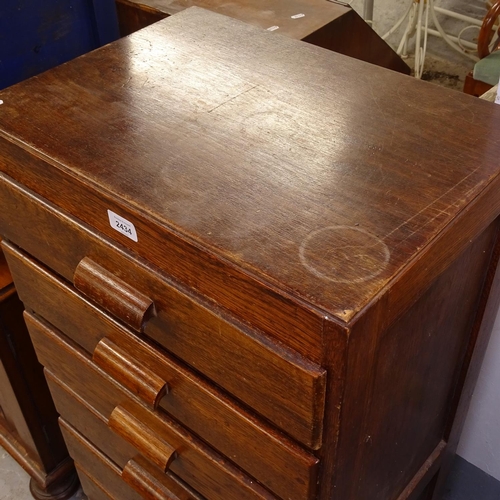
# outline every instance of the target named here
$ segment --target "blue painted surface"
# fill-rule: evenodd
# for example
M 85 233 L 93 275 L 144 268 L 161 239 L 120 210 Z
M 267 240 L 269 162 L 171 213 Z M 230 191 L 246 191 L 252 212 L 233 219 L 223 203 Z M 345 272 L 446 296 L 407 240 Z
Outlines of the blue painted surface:
M 76 57 L 117 39 L 119 35 L 115 4 L 114 0 L 0 0 L 0 89 L 4 88 Z

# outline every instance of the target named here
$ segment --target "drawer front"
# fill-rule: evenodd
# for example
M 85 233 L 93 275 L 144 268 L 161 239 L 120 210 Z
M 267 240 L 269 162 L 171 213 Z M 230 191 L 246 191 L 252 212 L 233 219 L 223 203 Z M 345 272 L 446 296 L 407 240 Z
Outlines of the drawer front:
M 60 425 L 70 452 L 75 462 L 84 491 L 90 499 L 99 498 L 119 500 L 204 500 L 201 496 L 191 491 L 176 478 L 165 475 L 160 477 L 149 464 L 139 458 L 130 460 L 123 470 L 118 467 L 103 454 L 70 423 L 61 418 Z
M 99 442 L 100 449 L 122 468 L 138 453 L 160 468 L 171 471 L 204 496 L 211 499 L 228 498 L 255 499 L 270 499 L 275 497 L 209 448 L 164 414 L 152 411 L 138 401 L 135 396 L 95 366 L 76 346 L 72 347 L 44 321 L 26 312 L 25 317 L 40 361 L 49 373 L 64 383 L 67 388 L 89 412 L 97 416 L 106 424 L 99 426 L 97 420 L 82 416 L 86 413 L 81 410 L 70 411 L 60 406 L 63 399 L 54 394 L 56 406 L 63 417 L 80 427 L 83 434 Z M 78 424 L 75 419 L 80 416 L 84 419 Z M 108 450 L 107 443 L 113 443 Z M 110 432 L 115 438 L 109 438 Z
M 110 318 L 104 315 L 94 306 L 86 301 L 73 289 L 31 261 L 28 273 L 30 278 L 29 286 L 34 288 L 26 305 L 67 335 L 89 353 L 93 353 L 93 360 L 83 354 L 76 359 L 74 350 L 65 344 L 60 348 L 59 359 L 70 357 L 80 367 L 65 374 L 63 380 L 74 387 L 78 387 L 82 379 L 74 376 L 81 371 L 94 372 L 100 368 L 132 392 L 153 410 L 157 408 L 166 411 L 281 497 L 289 499 L 310 499 L 315 495 L 318 469 L 318 459 L 255 418 L 221 393 L 166 354 L 159 354 L 157 350 Z M 26 280 L 21 272 L 23 287 Z
M 133 500 L 133 496 L 121 497 L 117 494 L 110 494 L 108 489 L 105 488 L 101 485 L 96 483 L 82 467 L 75 463 L 75 465 L 82 488 L 88 500 Z
M 84 449 L 75 450 L 75 454 L 84 457 L 86 453 L 92 461 L 99 464 L 100 471 L 97 472 L 99 476 L 105 475 L 107 480 L 104 486 L 88 473 L 84 467 L 77 463 L 75 464 L 83 490 L 89 500 L 143 500 L 148 497 L 152 500 L 164 500 L 162 493 L 162 485 L 154 484 L 154 489 L 147 488 L 146 492 L 143 491 L 141 496 L 122 481 L 116 467 L 109 467 L 109 460 L 90 443 L 83 439 L 81 435 L 69 426 L 67 422 L 62 421 L 61 427 L 63 428 L 67 438 L 72 444 L 73 449 L 79 446 Z M 167 500 L 203 500 L 202 496 L 179 489 L 184 487 L 179 484 L 175 487 L 179 480 L 173 480 L 173 490 L 167 495 Z M 110 474 L 115 476 L 110 482 L 109 478 Z M 119 488 L 116 488 L 116 482 L 119 482 Z M 102 474 L 103 469 L 107 474 Z
M 321 445 L 325 394 L 326 372 L 319 366 L 299 356 L 295 352 L 248 328 L 212 305 L 175 286 L 168 277 L 127 253 L 113 243 L 95 234 L 86 226 L 59 211 L 14 183 L 3 178 L 0 184 L 0 200 L 22 212 L 24 219 L 23 224 L 6 224 L 5 231 L 9 238 L 70 282 L 74 282 L 96 303 L 105 308 L 120 321 L 144 333 L 241 400 L 303 444 L 313 449 L 318 449 Z M 34 229 L 27 235 L 23 228 L 27 225 Z M 29 296 L 20 289 L 21 298 L 26 301 Z M 62 242 L 56 249 L 56 241 Z M 249 297 L 249 309 L 253 305 Z
M 91 478 L 95 485 L 91 492 L 87 488 L 85 484 L 85 480 L 81 481 L 84 492 L 88 495 L 89 500 L 95 500 L 111 498 L 115 500 L 143 500 L 140 494 L 134 490 L 121 479 L 121 469 L 99 451 L 67 422 L 63 418 L 59 418 L 59 423 L 69 452 L 75 463 L 80 479 L 83 479 L 80 474 L 80 470 L 84 471 L 86 476 Z M 103 492 L 96 495 L 91 493 L 98 488 Z

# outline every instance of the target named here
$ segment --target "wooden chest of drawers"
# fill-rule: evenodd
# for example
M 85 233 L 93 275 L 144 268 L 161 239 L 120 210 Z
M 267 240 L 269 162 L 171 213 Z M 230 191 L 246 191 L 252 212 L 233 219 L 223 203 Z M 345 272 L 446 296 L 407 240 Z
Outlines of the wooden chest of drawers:
M 194 8 L 1 93 L 0 164 L 0 224 L 4 250 L 26 311 L 25 319 L 60 414 L 61 428 L 90 499 L 187 499 L 398 500 L 436 497 L 455 451 L 467 406 L 498 304 L 499 142 L 494 133 L 500 122 L 500 110 L 486 103 Z

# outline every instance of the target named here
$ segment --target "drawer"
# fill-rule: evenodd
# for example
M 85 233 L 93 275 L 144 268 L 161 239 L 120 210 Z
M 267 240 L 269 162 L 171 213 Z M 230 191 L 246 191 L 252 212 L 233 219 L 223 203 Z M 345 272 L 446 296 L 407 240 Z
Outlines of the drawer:
M 93 373 L 102 369 L 138 397 L 153 410 L 157 408 L 167 412 L 281 497 L 289 499 L 306 499 L 314 496 L 318 471 L 318 459 L 261 421 L 167 354 L 160 354 L 156 348 L 129 331 L 85 300 L 71 287 L 47 272 L 38 266 L 37 271 L 32 267 L 30 286 L 34 286 L 38 293 L 30 294 L 30 301 L 25 304 L 67 335 L 94 356 L 92 360 L 84 353 L 78 354 L 66 344 L 59 342 L 51 349 L 59 349 L 57 356 L 41 355 L 41 350 L 47 348 L 49 344 L 37 345 L 39 357 L 44 365 L 50 367 L 54 358 L 61 360 L 55 370 L 60 374 L 67 364 L 69 369 L 60 377 L 78 391 L 82 381 L 75 373 L 86 372 Z M 100 377 L 94 376 L 95 384 L 101 384 Z M 65 362 L 67 358 L 72 358 L 72 365 Z M 74 362 L 78 364 L 78 371 L 73 370 Z M 58 304 L 59 310 L 55 309 L 54 304 Z M 28 316 L 27 323 L 32 324 Z
M 134 500 L 134 496 L 121 497 L 116 494 L 112 495 L 101 485 L 96 483 L 79 465 L 75 463 L 75 465 L 82 488 L 88 500 L 121 500 L 126 498 L 130 500 Z
M 103 421 L 108 422 L 116 408 L 125 405 L 134 405 L 134 414 L 140 413 L 140 421 L 150 421 L 155 430 L 167 427 L 168 440 L 179 441 L 185 432 L 162 412 L 154 411 L 141 404 L 132 393 L 126 390 L 95 365 L 86 354 L 75 346 L 71 346 L 45 322 L 29 313 L 25 313 L 26 321 L 41 363 L 45 366 L 47 371 L 60 380 L 93 412 L 101 415 Z M 304 471 L 297 476 L 291 475 L 298 472 L 288 468 L 287 462 L 275 463 L 268 459 L 274 453 L 272 449 L 266 449 L 266 441 L 258 441 L 249 448 L 249 453 L 260 449 L 260 465 L 256 462 L 252 463 L 254 470 L 267 471 L 259 480 L 264 484 L 277 484 L 280 488 L 280 494 L 285 498 L 305 499 L 313 497 L 316 484 L 312 481 L 312 477 L 307 477 L 308 471 Z M 213 498 L 200 488 L 199 480 L 195 472 L 178 471 L 174 468 L 179 466 L 179 460 L 175 460 L 172 465 L 172 470 L 188 483 L 207 497 Z M 232 445 L 236 458 L 240 452 L 237 442 L 233 438 L 225 420 L 219 420 L 215 416 L 215 422 L 226 434 L 226 439 L 229 443 L 229 450 Z M 67 410 L 60 406 L 62 397 L 53 393 L 56 406 L 61 414 L 73 423 L 75 417 L 69 419 Z M 196 470 L 203 469 L 206 460 L 199 452 L 196 456 L 196 464 L 191 467 Z M 91 427 L 97 423 L 88 424 L 88 419 L 84 418 L 85 430 L 81 431 L 87 436 L 94 431 Z M 219 478 L 214 484 L 213 471 L 208 482 L 214 486 L 228 481 L 225 477 Z M 289 473 L 289 487 L 277 479 Z M 306 494 L 301 496 L 296 492 L 305 490 L 300 482 L 307 480 Z M 83 415 L 84 411 L 77 411 L 75 415 Z M 111 442 L 108 438 L 98 442 Z M 119 449 L 114 443 L 112 450 Z M 227 463 L 224 467 L 234 468 Z M 245 450 L 241 448 L 241 454 L 244 455 Z M 288 457 L 293 461 L 293 453 Z M 201 481 L 202 487 L 206 478 Z M 233 460 L 233 454 L 228 457 Z M 172 425 L 176 432 L 171 430 Z M 198 481 L 193 485 L 193 480 Z M 246 485 L 246 480 L 241 484 Z M 268 498 L 265 494 L 262 498 Z
M 114 500 L 143 500 L 138 492 L 132 489 L 121 477 L 121 469 L 104 455 L 100 452 L 86 439 L 61 417 L 59 423 L 71 457 L 73 458 L 84 492 L 90 500 L 98 500 L 102 498 L 106 500 L 110 498 Z M 85 478 L 92 478 L 93 487 L 88 491 Z M 81 471 L 84 471 L 84 476 L 82 477 Z
M 52 363 L 46 363 L 46 370 L 53 386 L 54 378 L 68 382 L 65 371 L 73 371 L 81 381 L 77 392 L 71 385 L 71 380 L 64 388 L 79 404 L 63 406 L 65 399 L 54 399 L 57 408 L 63 418 L 70 422 L 77 422 L 82 435 L 91 436 L 101 451 L 123 470 L 130 460 L 139 456 L 146 459 L 159 470 L 172 472 L 209 500 L 235 499 L 256 500 L 269 500 L 277 498 L 270 493 L 187 431 L 172 419 L 152 412 L 142 405 L 130 394 L 103 373 L 82 371 L 76 361 L 52 347 L 61 339 L 47 325 L 28 315 L 27 319 L 35 344 L 39 347 L 43 344 L 44 348 L 39 350 L 42 363 L 47 362 L 46 356 L 52 356 Z M 61 371 L 56 368 L 65 365 Z
M 191 491 L 176 478 L 165 475 L 159 478 L 156 470 L 142 458 L 130 459 L 123 470 L 97 449 L 97 448 L 66 420 L 61 417 L 60 426 L 70 453 L 75 462 L 82 485 L 84 491 L 90 500 L 106 499 L 121 500 L 204 500 L 196 493 Z
M 86 226 L 6 178 L 0 177 L 0 200 L 22 212 L 24 219 L 23 225 L 6 223 L 5 231 L 8 237 L 68 281 L 76 284 L 89 298 L 120 321 L 145 334 L 238 398 L 298 441 L 313 449 L 319 449 L 321 445 L 325 396 L 326 373 L 324 369 L 257 331 L 251 329 L 206 300 L 194 295 L 171 281 L 168 276 L 127 252 L 109 240 L 93 232 Z M 7 256 L 23 301 L 30 303 L 32 293 L 39 293 L 30 283 L 32 277 L 24 273 L 27 279 L 21 279 L 21 272 L 12 257 Z M 253 298 L 248 296 L 248 310 L 253 307 Z M 4 244 L 6 252 L 12 256 L 12 247 Z M 30 225 L 29 238 L 23 229 L 25 225 Z
M 133 496 L 124 497 L 120 497 L 115 494 L 114 496 L 110 495 L 101 485 L 92 480 L 86 472 L 77 464 L 75 464 L 76 471 L 84 492 L 88 500 L 119 500 L 127 498 L 133 500 Z

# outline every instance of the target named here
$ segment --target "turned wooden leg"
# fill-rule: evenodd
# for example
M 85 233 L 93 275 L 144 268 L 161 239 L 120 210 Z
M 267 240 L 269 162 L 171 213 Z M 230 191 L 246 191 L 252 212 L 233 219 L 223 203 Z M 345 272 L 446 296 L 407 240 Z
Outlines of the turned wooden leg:
M 65 500 L 71 497 L 75 493 L 79 486 L 79 480 L 76 471 L 72 470 L 67 474 L 59 478 L 44 488 L 37 483 L 32 477 L 30 481 L 30 491 L 33 497 L 38 500 Z

